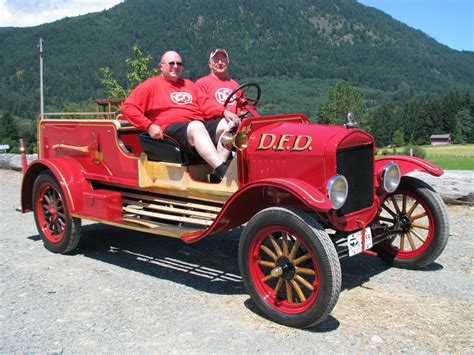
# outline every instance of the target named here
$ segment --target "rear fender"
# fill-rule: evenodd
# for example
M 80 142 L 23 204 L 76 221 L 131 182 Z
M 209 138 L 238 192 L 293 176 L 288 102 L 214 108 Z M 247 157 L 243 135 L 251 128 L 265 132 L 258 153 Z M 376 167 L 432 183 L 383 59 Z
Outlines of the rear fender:
M 295 179 L 285 179 L 276 178 L 259 180 L 246 185 L 235 193 L 226 203 L 213 223 L 205 232 L 195 232 L 183 235 L 181 239 L 188 243 L 196 242 L 209 235 L 231 229 L 239 226 L 246 222 L 258 212 L 268 207 L 275 206 L 284 206 L 324 213 L 328 211 L 332 208 L 332 204 L 327 196 L 314 187 L 302 181 Z
M 21 191 L 22 213 L 33 211 L 33 205 L 32 196 L 34 183 L 37 177 L 44 171 L 49 171 L 54 174 L 62 189 L 71 213 L 76 213 L 83 210 L 83 205 L 82 196 L 84 192 L 92 191 L 91 185 L 84 177 L 84 172 L 80 164 L 74 159 L 70 157 L 59 157 L 61 158 L 36 160 L 30 164 L 23 177 Z
M 398 164 L 400 168 L 402 177 L 403 176 L 413 171 L 419 171 L 430 174 L 436 176 L 440 176 L 444 174 L 443 170 L 434 164 L 430 162 L 420 158 L 407 156 L 385 156 L 375 161 L 375 172 L 380 175 L 381 172 L 387 163 L 394 162 Z

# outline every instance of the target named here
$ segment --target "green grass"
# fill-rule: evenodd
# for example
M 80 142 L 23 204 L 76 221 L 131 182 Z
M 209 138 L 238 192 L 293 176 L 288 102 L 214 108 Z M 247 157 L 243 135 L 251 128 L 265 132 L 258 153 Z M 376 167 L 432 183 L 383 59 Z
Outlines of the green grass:
M 474 158 L 474 144 L 467 144 L 463 145 L 457 144 L 450 145 L 430 146 L 421 146 L 426 152 L 428 156 L 438 156 L 451 157 L 455 156 L 468 157 Z
M 437 165 L 443 169 L 448 170 L 474 170 L 474 157 L 427 157 L 426 161 L 428 160 Z
M 446 170 L 474 170 L 474 144 L 466 144 L 464 145 L 456 144 L 450 145 L 430 146 L 420 146 L 426 153 L 426 160 L 430 161 L 442 168 Z M 403 154 L 405 147 L 398 147 L 394 150 L 399 154 Z M 383 148 L 378 150 L 381 152 L 385 150 L 391 153 L 393 150 L 392 148 Z

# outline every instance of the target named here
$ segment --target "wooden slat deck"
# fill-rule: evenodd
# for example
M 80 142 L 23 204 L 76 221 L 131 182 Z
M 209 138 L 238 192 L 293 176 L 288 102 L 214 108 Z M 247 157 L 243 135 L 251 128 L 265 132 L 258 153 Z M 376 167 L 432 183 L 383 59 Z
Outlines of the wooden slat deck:
M 137 223 L 144 227 L 155 228 L 155 223 L 166 224 L 168 221 L 183 224 L 209 227 L 212 224 L 221 208 L 217 206 L 203 202 L 189 202 L 177 199 L 163 197 L 159 197 L 130 192 L 123 192 L 122 207 L 124 215 L 124 220 Z

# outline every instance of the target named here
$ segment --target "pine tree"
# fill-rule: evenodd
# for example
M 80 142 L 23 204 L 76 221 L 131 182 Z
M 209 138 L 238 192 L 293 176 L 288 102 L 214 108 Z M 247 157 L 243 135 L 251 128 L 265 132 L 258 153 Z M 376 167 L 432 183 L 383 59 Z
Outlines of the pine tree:
M 9 112 L 5 112 L 7 113 L 3 114 L 0 120 L 0 139 L 5 140 L 3 139 L 8 138 L 14 141 L 18 140 L 18 131 L 14 121 L 13 115 Z
M 471 135 L 473 118 L 470 113 L 469 109 L 466 108 L 459 111 L 455 116 L 456 125 L 456 129 L 453 133 L 454 137 L 454 143 L 467 143 Z

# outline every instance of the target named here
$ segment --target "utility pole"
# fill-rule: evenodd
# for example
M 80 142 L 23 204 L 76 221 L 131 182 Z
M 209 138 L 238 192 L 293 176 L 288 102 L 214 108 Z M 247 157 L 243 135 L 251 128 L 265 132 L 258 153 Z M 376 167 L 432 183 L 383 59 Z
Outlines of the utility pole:
M 42 120 L 44 117 L 44 105 L 43 86 L 43 60 L 42 56 L 43 52 L 43 44 L 44 42 L 41 37 L 39 40 L 39 44 L 36 46 L 39 48 L 40 58 L 40 116 Z

